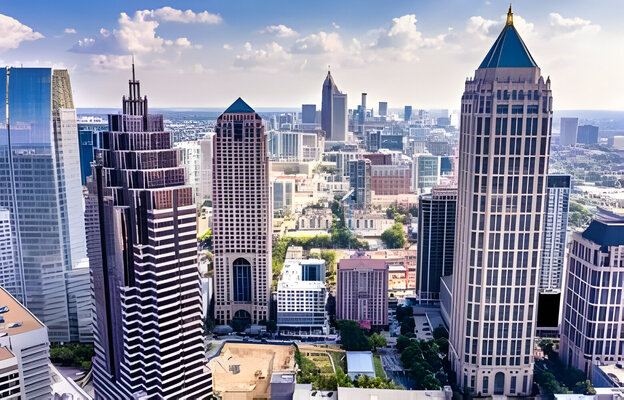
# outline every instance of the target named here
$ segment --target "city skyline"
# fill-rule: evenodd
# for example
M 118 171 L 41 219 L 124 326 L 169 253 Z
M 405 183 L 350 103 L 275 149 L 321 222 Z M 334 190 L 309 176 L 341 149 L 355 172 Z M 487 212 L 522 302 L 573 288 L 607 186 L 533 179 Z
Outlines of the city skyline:
M 258 107 L 278 107 L 308 103 L 320 105 L 318 87 L 329 65 L 342 90 L 351 95 L 349 108 L 356 108 L 361 91 L 368 91 L 370 104 L 388 100 L 390 110 L 409 105 L 424 108 L 459 108 L 457 99 L 461 92 L 461 81 L 480 59 L 479 51 L 494 39 L 502 26 L 507 2 L 495 1 L 469 4 L 448 0 L 446 6 L 426 2 L 393 2 L 391 6 L 348 2 L 330 5 L 336 17 L 327 17 L 327 5 L 319 7 L 302 4 L 279 3 L 279 13 L 269 11 L 272 7 L 249 3 L 241 7 L 223 3 L 207 5 L 191 1 L 174 3 L 135 2 L 130 9 L 127 4 L 112 2 L 105 6 L 68 2 L 52 7 L 42 1 L 27 11 L 17 3 L 0 6 L 0 29 L 8 33 L 0 43 L 0 60 L 9 65 L 67 67 L 72 75 L 76 104 L 82 107 L 110 107 L 116 104 L 116 95 L 122 87 L 105 83 L 122 81 L 128 71 L 133 53 L 146 85 L 157 86 L 155 107 L 226 107 L 226 99 L 243 96 Z M 557 2 L 538 6 L 532 1 L 516 4 L 515 10 L 517 27 L 543 69 L 558 78 L 555 88 L 561 95 L 555 109 L 616 109 L 623 103 L 621 83 L 607 78 L 615 75 L 624 55 L 610 50 L 617 47 L 622 30 L 608 4 L 599 9 L 583 2 Z M 595 71 L 592 78 L 581 81 L 577 79 L 579 69 Z M 225 81 L 237 81 L 235 86 Z

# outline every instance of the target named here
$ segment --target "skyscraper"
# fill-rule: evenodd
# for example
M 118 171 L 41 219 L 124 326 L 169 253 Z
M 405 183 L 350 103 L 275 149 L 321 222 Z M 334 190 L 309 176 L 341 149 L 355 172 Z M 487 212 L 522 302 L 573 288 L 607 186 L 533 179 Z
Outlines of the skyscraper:
M 84 262 L 86 257 L 77 125 L 69 76 L 66 70 L 53 70 L 49 68 L 0 68 L 0 96 L 8 101 L 7 107 L 0 107 L 0 207 L 9 210 L 15 260 L 12 284 L 5 288 L 20 301 L 48 327 L 50 341 L 70 341 L 69 312 L 67 298 L 66 273 L 79 263 Z
M 170 133 L 163 130 L 163 115 L 149 115 L 147 97 L 141 97 L 140 83 L 135 79 L 134 74 L 129 82 L 129 97 L 123 97 L 121 114 L 109 115 L 109 128 L 103 135 L 102 148 L 97 150 L 87 202 L 88 238 L 96 304 L 94 383 L 96 399 L 159 398 L 202 399 L 212 395 L 210 376 L 204 370 L 205 353 L 202 334 L 200 280 L 197 264 L 196 211 L 191 187 L 185 183 L 184 168 L 179 166 L 179 150 L 171 148 Z
M 547 180 L 547 200 L 544 218 L 543 243 L 542 259 L 539 276 L 539 292 L 559 292 L 561 288 L 565 254 L 567 225 L 570 193 L 571 187 L 571 175 L 548 175 Z
M 461 115 L 455 258 L 449 356 L 459 387 L 483 396 L 495 394 L 518 396 L 531 394 L 533 381 L 533 347 L 536 315 L 537 280 L 542 248 L 543 213 L 545 205 L 552 104 L 550 79 L 544 80 L 537 65 L 513 25 L 513 15 L 510 7 L 505 26 L 471 80 L 467 80 L 462 98 Z
M 582 125 L 577 127 L 577 138 L 576 143 L 587 144 L 597 144 L 598 142 L 599 130 L 599 126 L 587 125 Z
M 370 208 L 372 200 L 371 195 L 371 181 L 372 177 L 371 166 L 371 161 L 367 159 L 361 159 L 359 160 L 355 160 L 349 161 L 349 177 L 350 187 L 353 192 L 351 197 L 354 203 L 354 206 L 359 209 L 366 209 Z
M 213 240 L 215 275 L 215 318 L 220 325 L 233 323 L 240 327 L 268 319 L 271 280 L 272 214 L 270 199 L 267 141 L 261 117 L 239 97 L 218 119 L 215 127 L 213 177 Z
M 302 107 L 302 123 L 305 124 L 314 124 L 316 119 L 316 105 L 314 104 L 303 104 Z
M 412 110 L 412 106 L 405 106 L 404 111 L 404 120 L 405 122 L 409 122 L 411 120 Z
M 385 116 L 387 115 L 388 107 L 388 103 L 386 102 L 379 102 L 378 111 L 379 109 L 379 115 L 381 116 Z
M 578 118 L 574 117 L 575 118 L 561 118 L 560 123 L 560 145 L 572 146 L 577 143 L 578 125 Z
M 339 91 L 329 71 L 323 84 L 322 93 L 321 127 L 326 133 L 325 137 L 327 141 L 344 141 L 346 137 L 347 126 L 348 122 L 347 110 L 347 95 Z
M 561 338 L 559 356 L 565 365 L 583 370 L 591 380 L 595 363 L 613 364 L 622 361 L 622 349 L 624 345 L 624 339 L 621 334 L 624 329 L 624 299 L 622 295 L 624 284 L 623 258 L 624 250 L 624 217 L 601 210 L 584 232 L 577 232 L 573 234 L 568 260 L 568 272 L 564 292 L 563 313 L 560 331 Z
M 433 187 L 430 194 L 421 195 L 419 200 L 418 217 L 418 272 L 416 285 L 417 293 L 421 302 L 439 301 L 440 283 L 440 277 L 451 275 L 453 271 L 454 250 L 455 242 L 455 226 L 457 202 L 457 187 Z

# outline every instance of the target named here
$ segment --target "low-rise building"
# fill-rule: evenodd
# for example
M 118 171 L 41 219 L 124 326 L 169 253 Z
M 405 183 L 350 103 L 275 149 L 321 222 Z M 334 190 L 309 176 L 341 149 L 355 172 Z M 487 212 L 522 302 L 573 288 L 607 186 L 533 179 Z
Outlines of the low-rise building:
M 327 231 L 331 229 L 333 216 L 331 209 L 324 207 L 325 208 L 308 207 L 303 210 L 297 221 L 297 230 L 309 230 L 316 231 L 314 230 Z
M 52 393 L 49 362 L 49 342 L 47 328 L 35 316 L 4 289 L 0 287 L 0 398 L 10 398 L 14 396 L 21 399 L 50 398 Z
M 351 379 L 356 379 L 360 375 L 365 375 L 374 378 L 376 377 L 375 373 L 373 357 L 372 352 L 368 351 L 346 351 L 347 367 L 347 373 Z

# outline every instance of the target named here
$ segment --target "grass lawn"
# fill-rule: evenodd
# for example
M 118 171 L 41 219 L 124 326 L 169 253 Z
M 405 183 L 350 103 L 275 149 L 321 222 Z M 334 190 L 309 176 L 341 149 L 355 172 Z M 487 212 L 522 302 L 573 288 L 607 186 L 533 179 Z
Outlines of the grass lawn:
M 379 355 L 374 355 L 373 358 L 374 363 L 375 373 L 377 377 L 386 378 L 386 375 L 384 369 L 383 369 L 381 360 Z
M 331 362 L 328 355 L 324 353 L 307 352 L 306 356 L 320 369 L 320 374 L 329 374 L 334 373 Z
M 346 374 L 347 370 L 346 359 L 346 354 L 345 352 L 341 352 L 329 351 L 328 353 L 330 354 L 334 362 L 334 364 L 336 368 L 341 368 Z

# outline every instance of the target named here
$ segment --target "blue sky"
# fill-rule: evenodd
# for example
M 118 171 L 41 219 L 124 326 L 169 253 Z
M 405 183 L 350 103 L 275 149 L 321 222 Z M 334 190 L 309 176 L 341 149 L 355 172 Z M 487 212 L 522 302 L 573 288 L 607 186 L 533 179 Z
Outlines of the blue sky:
M 135 55 L 138 75 L 153 107 L 225 107 L 240 95 L 254 107 L 298 106 L 302 103 L 320 103 L 321 85 L 329 64 L 338 87 L 349 94 L 349 106 L 355 107 L 362 91 L 369 92 L 369 102 L 388 101 L 391 108 L 404 106 L 457 108 L 465 78 L 472 75 L 501 29 L 509 2 L 492 0 L 371 1 L 317 0 L 312 2 L 267 0 L 211 1 L 7 1 L 0 3 L 0 59 L 5 65 L 49 66 L 69 68 L 77 107 L 116 107 L 126 90 L 131 54 Z M 545 75 L 552 78 L 556 109 L 621 109 L 624 105 L 624 81 L 620 76 L 624 66 L 624 28 L 621 22 L 622 0 L 586 1 L 525 0 L 514 3 L 515 25 Z

